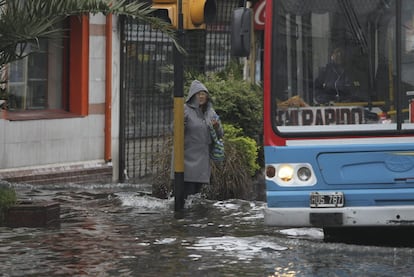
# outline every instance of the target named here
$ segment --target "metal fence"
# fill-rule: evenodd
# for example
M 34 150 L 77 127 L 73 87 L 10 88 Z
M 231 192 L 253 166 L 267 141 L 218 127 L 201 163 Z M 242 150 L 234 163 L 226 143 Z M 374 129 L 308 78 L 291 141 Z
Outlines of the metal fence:
M 174 46 L 170 39 L 160 31 L 142 22 L 129 18 L 122 18 L 121 23 L 121 39 L 122 43 L 121 66 L 121 111 L 120 134 L 120 174 L 119 178 L 121 182 L 135 182 L 157 173 L 161 170 L 154 161 L 172 135 L 173 111 L 173 56 Z M 228 1 L 218 1 L 218 14 L 215 22 L 207 26 L 205 30 L 193 30 L 185 32 L 184 47 L 188 53 L 184 59 L 184 70 L 201 73 L 223 70 L 231 59 L 230 52 L 230 22 L 232 10 L 240 5 L 238 0 L 230 0 Z

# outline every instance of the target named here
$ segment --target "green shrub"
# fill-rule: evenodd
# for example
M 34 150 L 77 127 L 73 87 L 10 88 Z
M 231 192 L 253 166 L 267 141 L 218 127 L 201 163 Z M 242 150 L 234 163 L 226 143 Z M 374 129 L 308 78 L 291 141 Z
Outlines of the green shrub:
M 258 152 L 258 148 L 257 144 L 255 140 L 249 137 L 243 136 L 243 130 L 232 125 L 228 124 L 223 124 L 224 131 L 225 135 L 225 141 L 229 144 L 234 146 L 236 150 L 240 152 L 240 155 L 243 161 L 247 166 L 246 170 L 248 171 L 251 176 L 255 175 L 256 171 L 260 169 L 260 167 L 257 161 Z
M 0 187 L 0 223 L 2 223 L 4 219 L 4 214 L 7 209 L 14 205 L 17 201 L 15 190 L 9 187 Z
M 251 138 L 243 136 L 243 131 L 240 129 L 228 124 L 223 124 L 224 132 L 225 153 L 226 157 L 225 161 L 221 163 L 212 163 L 212 171 L 211 184 L 206 189 L 207 198 L 214 199 L 227 199 L 231 198 L 250 199 L 253 188 L 252 187 L 252 178 L 260 167 L 257 163 L 257 146 L 256 141 Z

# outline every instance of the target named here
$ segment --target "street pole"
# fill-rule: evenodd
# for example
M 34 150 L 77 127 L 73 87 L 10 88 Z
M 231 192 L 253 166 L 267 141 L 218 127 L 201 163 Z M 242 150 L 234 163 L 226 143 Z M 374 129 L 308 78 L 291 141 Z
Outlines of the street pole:
M 185 204 L 184 193 L 184 92 L 184 86 L 183 79 L 184 71 L 183 54 L 175 46 L 174 51 L 174 127 L 174 181 L 175 211 L 177 212 L 182 210 Z M 178 0 L 178 21 L 177 38 L 179 45 L 183 45 L 183 40 L 184 36 L 183 25 L 182 0 Z

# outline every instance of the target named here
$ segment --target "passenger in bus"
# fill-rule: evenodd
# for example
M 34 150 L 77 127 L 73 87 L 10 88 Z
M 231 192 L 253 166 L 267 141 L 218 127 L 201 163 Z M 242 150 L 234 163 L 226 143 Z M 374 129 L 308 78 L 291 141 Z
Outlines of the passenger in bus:
M 358 82 L 352 80 L 349 70 L 345 64 L 345 54 L 343 48 L 335 48 L 331 54 L 330 61 L 320 73 L 315 82 L 315 101 L 319 104 L 326 104 L 330 102 L 342 102 L 351 101 L 352 95 L 353 95 L 352 91 Z
M 210 161 L 210 146 L 212 141 L 209 124 L 211 124 L 216 132 L 218 138 L 223 138 L 223 129 L 211 102 L 208 89 L 199 80 L 194 80 L 190 86 L 189 93 L 184 106 L 184 187 L 184 200 L 189 195 L 199 193 L 203 184 L 209 184 L 211 172 Z

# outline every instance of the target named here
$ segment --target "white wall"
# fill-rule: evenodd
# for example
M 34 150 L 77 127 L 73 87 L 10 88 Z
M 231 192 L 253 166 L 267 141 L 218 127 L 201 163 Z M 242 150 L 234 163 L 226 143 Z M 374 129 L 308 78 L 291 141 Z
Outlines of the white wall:
M 32 166 L 50 164 L 85 161 L 92 160 L 103 159 L 103 154 L 102 150 L 104 142 L 102 132 L 104 126 L 103 116 L 99 115 L 94 115 L 83 118 L 73 118 L 41 120 L 16 121 L 0 120 L 0 127 L 2 131 L 0 138 L 0 169 Z

